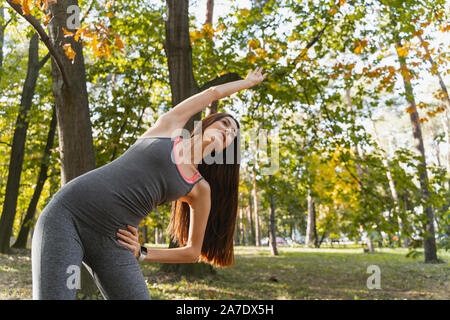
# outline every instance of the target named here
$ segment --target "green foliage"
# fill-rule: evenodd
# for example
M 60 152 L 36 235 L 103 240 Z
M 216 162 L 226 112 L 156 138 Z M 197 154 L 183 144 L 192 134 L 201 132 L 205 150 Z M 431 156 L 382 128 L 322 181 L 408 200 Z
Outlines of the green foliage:
M 190 32 L 195 79 L 200 86 L 227 72 L 235 72 L 243 77 L 251 67 L 263 67 L 269 74 L 266 80 L 256 87 L 220 101 L 219 111 L 230 111 L 238 116 L 243 134 L 255 130 L 268 130 L 271 139 L 279 138 L 279 170 L 272 174 L 271 189 L 268 185 L 268 176 L 263 174 L 267 165 L 262 156 L 253 161 L 254 151 L 244 148 L 240 190 L 240 208 L 248 210 L 253 200 L 253 169 L 256 174 L 263 236 L 267 233 L 271 194 L 275 200 L 277 234 L 288 238 L 295 229 L 304 235 L 306 227 L 307 191 L 312 190 L 317 212 L 317 230 L 320 236 L 337 238 L 344 235 L 359 241 L 365 234 L 383 238 L 385 245 L 396 246 L 395 237 L 410 237 L 418 246 L 423 235 L 423 215 L 418 214 L 418 208 L 424 205 L 418 180 L 419 159 L 412 151 L 412 138 L 405 139 L 408 128 L 398 128 L 404 119 L 387 119 L 386 135 L 397 135 L 399 140 L 408 140 L 393 145 L 392 151 L 386 152 L 388 143 L 379 145 L 367 124 L 370 120 L 393 114 L 405 114 L 404 97 L 398 89 L 402 71 L 388 58 L 392 54 L 393 32 L 397 30 L 407 58 L 417 82 L 421 81 L 419 74 L 429 67 L 423 56 L 414 56 L 413 43 L 418 31 L 431 26 L 436 29 L 446 18 L 441 13 L 444 1 L 338 1 L 299 1 L 295 0 L 267 1 L 264 5 L 247 8 L 235 0 L 227 12 L 215 11 L 214 24 L 210 26 L 191 16 Z M 111 55 L 98 57 L 90 48 L 84 48 L 92 125 L 97 167 L 112 161 L 133 144 L 138 136 L 171 106 L 170 84 L 165 50 L 165 1 L 148 2 L 119 0 L 106 9 L 103 2 L 79 1 L 83 13 L 93 4 L 93 8 L 84 23 L 100 20 L 124 42 L 123 51 L 112 48 Z M 0 141 L 5 142 L 0 145 L 0 196 L 4 196 L 9 159 L 8 152 L 12 137 L 26 71 L 27 43 L 31 29 L 17 22 L 17 16 L 13 14 L 13 20 L 6 30 L 2 74 L 0 85 Z M 30 122 L 15 229 L 19 226 L 33 190 L 50 119 L 53 101 L 50 62 L 41 70 L 30 118 Z M 449 248 L 448 173 L 444 167 L 430 164 L 430 204 L 435 209 L 439 247 Z M 51 161 L 51 177 L 45 187 L 38 209 L 42 210 L 49 197 L 58 189 L 60 168 L 56 140 Z M 165 206 L 151 213 L 143 223 L 152 235 L 155 228 L 164 230 L 168 222 L 171 207 Z M 392 197 L 384 159 L 388 162 L 400 201 L 399 213 Z M 447 65 L 445 54 L 433 53 L 444 72 Z M 439 127 L 434 143 L 445 143 L 444 131 Z M 248 231 L 251 223 L 245 216 L 241 221 Z M 48 53 L 41 43 L 40 57 Z M 400 231 L 399 218 L 406 227 Z

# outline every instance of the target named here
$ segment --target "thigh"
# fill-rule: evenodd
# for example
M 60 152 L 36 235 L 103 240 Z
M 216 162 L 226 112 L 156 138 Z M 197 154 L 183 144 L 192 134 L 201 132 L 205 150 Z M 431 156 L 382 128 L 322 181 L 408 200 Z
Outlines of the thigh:
M 83 241 L 85 251 L 84 262 L 89 266 L 89 270 L 95 281 L 97 286 L 105 299 L 112 300 L 150 300 L 149 291 L 138 262 L 134 255 L 129 249 L 118 243 L 115 237 L 100 234 L 89 226 L 82 222 L 77 220 L 77 224 Z
M 116 264 L 108 266 L 96 266 L 92 273 L 95 281 L 104 298 L 108 300 L 151 300 L 148 288 L 137 261 L 135 263 L 123 264 Z
M 70 212 L 64 207 L 56 201 L 51 201 L 44 209 L 39 218 L 36 224 L 32 240 L 32 275 L 33 299 L 46 299 L 56 300 L 67 299 L 75 299 L 77 290 L 80 286 L 81 264 L 83 256 L 83 248 L 76 230 L 72 221 Z

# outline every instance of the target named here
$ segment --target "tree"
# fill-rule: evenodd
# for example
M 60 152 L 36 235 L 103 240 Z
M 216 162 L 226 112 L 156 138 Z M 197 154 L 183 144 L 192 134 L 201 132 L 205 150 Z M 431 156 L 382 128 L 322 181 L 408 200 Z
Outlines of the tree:
M 11 155 L 10 159 L 8 177 L 2 214 L 0 220 L 0 252 L 7 253 L 10 248 L 10 240 L 17 207 L 17 200 L 19 192 L 19 187 L 26 139 L 29 120 L 29 112 L 32 105 L 32 100 L 34 95 L 36 84 L 40 69 L 47 62 L 49 55 L 39 61 L 38 49 L 39 41 L 38 36 L 35 32 L 30 40 L 29 51 L 29 56 L 27 74 L 23 88 L 20 109 L 16 122 L 11 150 Z
M 193 95 L 215 85 L 222 83 L 239 79 L 236 74 L 227 74 L 212 80 L 201 87 L 198 86 L 193 74 L 192 49 L 190 42 L 189 23 L 188 0 L 178 1 L 180 0 L 167 0 L 166 40 L 164 47 L 168 62 L 171 92 L 172 96 L 172 105 L 174 106 Z M 203 263 L 195 263 L 193 264 L 167 264 L 163 265 L 163 270 L 176 270 L 177 273 L 188 274 L 195 274 L 200 275 L 206 272 L 213 272 L 212 267 Z M 185 128 L 191 132 L 194 128 L 195 122 L 201 120 L 201 111 L 195 115 L 186 123 Z M 171 242 L 170 247 L 175 247 L 178 245 Z
M 308 188 L 307 205 L 308 210 L 307 213 L 307 225 L 305 241 L 305 245 L 308 247 L 314 246 L 317 247 L 318 245 L 318 241 L 316 223 L 316 212 L 315 207 L 314 200 L 311 194 L 311 188 Z
M 390 16 L 393 27 L 394 40 L 401 71 L 405 91 L 405 95 L 408 105 L 407 110 L 410 116 L 412 129 L 416 144 L 415 146 L 421 157 L 421 164 L 419 168 L 419 179 L 421 187 L 422 197 L 423 203 L 424 201 L 423 210 L 425 215 L 424 230 L 424 246 L 425 262 L 432 263 L 438 261 L 436 247 L 433 209 L 430 204 L 426 203 L 430 200 L 429 183 L 427 168 L 426 157 L 423 139 L 421 125 L 419 121 L 419 116 L 413 91 L 413 87 L 411 83 L 412 75 L 407 65 L 405 50 L 402 45 L 397 26 L 398 19 L 394 14 L 394 8 L 391 7 Z
M 258 193 L 258 189 L 255 169 L 253 167 L 252 171 L 253 179 L 253 215 L 254 223 L 255 229 L 254 227 L 255 233 L 255 245 L 257 246 L 261 246 L 261 239 L 260 222 L 259 212 Z
M 53 106 L 52 112 L 52 116 L 49 128 L 46 145 L 43 154 L 42 160 L 36 185 L 33 195 L 29 203 L 25 217 L 16 240 L 13 246 L 15 248 L 26 248 L 27 241 L 30 229 L 32 224 L 34 220 L 36 209 L 44 184 L 48 177 L 47 173 L 49 165 L 49 160 L 51 153 L 51 149 L 53 148 L 54 138 L 56 134 L 57 121 L 56 118 L 56 110 Z
M 82 174 L 95 168 L 95 160 L 86 84 L 85 68 L 81 40 L 66 36 L 65 30 L 69 32 L 78 25 L 78 21 L 73 22 L 74 17 L 70 14 L 69 6 L 78 5 L 78 1 L 66 0 L 60 0 L 52 3 L 44 1 L 43 6 L 36 2 L 35 6 L 45 11 L 46 22 L 49 33 L 46 33 L 40 21 L 31 13 L 28 1 L 23 3 L 7 0 L 8 4 L 34 28 L 52 56 L 52 76 L 58 127 L 58 132 L 60 147 L 61 169 L 61 183 L 64 184 Z M 94 284 L 83 265 L 82 278 L 82 291 L 87 294 L 93 292 Z M 70 20 L 73 25 L 68 25 Z M 75 16 L 75 20 L 79 17 Z
M 273 175 L 269 175 L 268 180 L 269 193 L 270 201 L 270 205 L 269 226 L 269 245 L 271 252 L 272 256 L 278 256 L 277 244 L 276 239 L 276 232 L 275 211 L 275 204 L 274 187 L 272 184 Z

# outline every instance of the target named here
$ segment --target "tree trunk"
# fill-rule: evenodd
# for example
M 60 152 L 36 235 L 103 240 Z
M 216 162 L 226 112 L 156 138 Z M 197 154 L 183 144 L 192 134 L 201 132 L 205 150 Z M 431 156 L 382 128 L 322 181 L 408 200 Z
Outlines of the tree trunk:
M 415 101 L 412 85 L 410 79 L 411 74 L 406 64 L 406 59 L 398 54 L 398 58 L 402 72 L 401 72 L 404 85 L 409 114 L 416 148 L 421 156 L 421 161 L 419 171 L 419 178 L 421 189 L 421 193 L 422 201 L 428 202 L 430 198 L 430 194 L 428 186 L 428 181 L 425 151 L 421 127 Z M 435 237 L 434 219 L 433 208 L 429 205 L 424 205 L 423 210 L 425 215 L 424 230 L 424 243 L 425 263 L 433 263 L 438 261 L 437 256 Z M 397 49 L 403 48 L 398 40 L 394 43 Z
M 214 0 L 207 0 L 206 11 L 205 21 L 204 25 L 208 25 L 213 28 L 213 20 L 214 4 Z M 210 106 L 208 106 L 206 115 L 217 113 L 218 105 L 218 100 L 212 102 Z
M 293 244 L 296 244 L 296 240 L 295 236 L 296 232 L 297 228 L 296 230 L 296 225 L 295 223 L 291 223 L 291 228 L 290 237 Z
M 253 191 L 254 207 L 253 205 L 254 212 L 255 232 L 255 245 L 257 246 L 261 246 L 260 231 L 259 215 L 258 208 L 258 197 L 257 186 L 256 173 L 254 169 L 253 170 Z
M 215 0 L 207 0 L 206 12 L 205 23 L 205 24 L 212 26 L 213 17 L 214 1 Z
M 390 166 L 387 155 L 385 151 L 381 145 L 381 141 L 377 132 L 375 122 L 371 120 L 375 135 L 375 137 L 382 153 L 382 162 L 386 169 L 386 175 L 389 183 L 389 187 L 391 192 L 392 197 L 394 201 L 395 215 L 397 218 L 397 222 L 399 226 L 400 235 L 399 236 L 399 245 L 402 246 L 402 242 L 405 248 L 408 248 L 409 244 L 408 236 L 404 233 L 406 233 L 405 227 L 403 221 L 401 217 L 401 212 L 402 212 L 401 208 L 398 194 L 392 174 L 391 166 Z
M 447 173 L 450 173 L 450 125 L 450 107 L 449 107 L 443 116 L 442 120 L 446 138 L 447 144 L 447 158 L 446 163 Z M 450 177 L 448 180 L 448 188 L 450 191 Z
M 210 106 L 207 107 L 207 112 L 206 114 L 207 116 L 211 114 L 217 113 L 218 107 L 218 100 L 216 100 L 212 102 Z
M 73 179 L 95 168 L 96 166 L 87 90 L 84 59 L 81 41 L 77 42 L 71 37 L 66 38 L 62 31 L 63 27 L 69 31 L 75 31 L 66 26 L 69 16 L 67 8 L 72 5 L 78 5 L 78 0 L 59 0 L 48 4 L 52 17 L 47 27 L 50 41 L 56 51 L 55 56 L 52 55 L 52 77 L 58 125 L 58 131 L 61 166 L 61 186 Z M 81 293 L 85 296 L 91 296 L 94 292 L 96 287 L 88 270 L 83 264 L 81 275 Z M 76 54 L 73 61 L 67 58 L 62 47 L 65 43 L 70 43 L 73 50 Z M 61 62 L 59 66 L 56 59 Z
M 48 4 L 53 17 L 48 25 L 49 36 L 52 44 L 55 46 L 61 58 L 62 63 L 69 82 L 65 83 L 54 58 L 52 58 L 52 69 L 53 91 L 55 99 L 58 123 L 59 146 L 61 151 L 61 186 L 78 176 L 96 168 L 88 100 L 84 59 L 81 42 L 75 42 L 73 38 L 65 38 L 62 29 L 63 27 L 69 31 L 74 31 L 68 29 L 66 21 L 68 20 L 67 7 L 77 3 L 77 1 L 69 0 L 59 0 L 53 4 Z M 61 45 L 65 43 L 70 43 L 76 54 L 73 61 L 69 60 L 65 55 Z
M 46 144 L 43 155 L 42 164 L 41 164 L 38 178 L 34 192 L 32 198 L 28 207 L 27 212 L 18 235 L 17 239 L 13 246 L 15 248 L 26 248 L 27 242 L 28 237 L 31 225 L 34 224 L 34 218 L 36 209 L 44 184 L 48 177 L 47 173 L 51 154 L 51 150 L 53 146 L 57 123 L 56 116 L 56 108 L 52 107 L 52 116 L 51 120 Z
M 305 242 L 305 246 L 310 247 L 315 246 L 316 248 L 318 240 L 317 238 L 316 223 L 316 218 L 314 202 L 313 198 L 311 194 L 311 190 L 309 187 L 307 197 L 307 226 Z
M 4 33 L 6 25 L 5 23 L 4 25 L 4 8 L 0 3 L 0 83 L 2 78 L 3 62 L 3 51 L 4 37 Z
M 427 46 L 425 44 L 424 46 L 424 41 L 421 36 L 420 34 L 418 37 L 422 45 L 422 46 L 425 50 L 427 55 L 427 59 L 430 63 L 432 67 L 432 73 L 436 74 L 438 78 L 441 89 L 445 94 L 444 96 L 444 100 L 448 111 L 449 109 L 450 111 L 450 100 L 449 93 L 441 75 L 438 70 L 437 65 L 432 58 Z
M 438 78 L 441 89 L 444 93 L 444 100 L 446 108 L 443 118 L 442 118 L 444 126 L 445 134 L 446 134 L 447 146 L 450 146 L 450 138 L 449 131 L 450 121 L 449 117 L 450 111 L 450 98 L 448 90 L 446 86 L 438 69 L 438 65 L 433 60 L 427 45 L 426 46 L 420 34 L 418 37 L 420 41 L 422 46 L 425 50 L 427 55 L 427 59 L 430 63 L 432 68 L 431 67 L 431 72 L 435 74 Z M 450 172 L 450 147 L 447 147 L 447 159 L 446 164 L 447 172 Z M 448 182 L 448 187 L 450 190 L 450 177 L 447 182 Z
M 8 253 L 10 249 L 10 239 L 16 214 L 17 204 L 17 200 L 19 192 L 21 172 L 25 152 L 24 152 L 28 126 L 29 124 L 29 112 L 31 108 L 37 80 L 41 66 L 40 65 L 38 51 L 39 40 L 38 36 L 35 32 L 30 40 L 27 73 L 22 93 L 20 108 L 16 121 L 12 145 L 11 150 L 11 154 L 8 171 L 8 175 L 2 214 L 0 220 L 0 253 Z
M 369 232 L 368 235 L 368 251 L 371 253 L 375 252 L 374 248 L 373 239 L 371 235 L 370 234 Z
M 251 196 L 251 194 L 249 194 L 249 206 L 247 212 L 247 216 L 249 223 L 249 230 L 250 228 L 249 237 L 249 243 L 253 244 L 251 245 L 256 245 L 256 240 L 254 223 L 253 218 L 253 205 L 252 207 L 253 200 Z
M 166 37 L 166 42 L 164 47 L 168 62 L 170 83 L 172 98 L 172 106 L 176 106 L 179 103 L 200 91 L 193 74 L 192 53 L 192 48 L 190 44 L 189 25 L 189 14 L 188 10 L 189 0 L 167 0 L 167 19 L 165 23 Z M 194 127 L 194 121 L 201 121 L 201 111 L 190 119 L 184 128 L 192 131 Z
M 363 169 L 357 160 L 355 163 L 357 173 L 358 181 L 359 186 L 361 191 L 363 188 L 363 184 L 364 174 Z M 348 110 L 352 110 L 353 106 L 351 97 L 350 92 L 350 88 L 346 87 L 346 95 Z M 373 238 L 371 234 L 372 230 L 368 230 L 368 241 L 367 245 L 369 249 L 370 252 L 374 252 L 373 239 Z M 355 150 L 357 155 L 359 159 L 364 159 L 364 155 L 361 155 L 361 153 L 359 149 L 358 144 L 355 144 Z M 362 193 L 362 199 L 363 207 L 367 209 L 367 204 L 366 195 L 365 193 Z M 369 176 L 368 168 L 366 166 L 365 171 L 367 176 Z
M 243 208 L 241 208 L 240 207 L 239 212 L 238 237 L 238 244 L 241 245 L 244 243 L 244 233 L 245 235 L 244 227 L 245 229 L 244 220 Z
M 269 244 L 272 256 L 278 256 L 278 253 L 276 239 L 276 228 L 275 211 L 275 207 L 274 192 L 272 184 L 272 175 L 269 175 L 269 183 L 268 183 L 270 191 L 270 207 L 269 228 Z

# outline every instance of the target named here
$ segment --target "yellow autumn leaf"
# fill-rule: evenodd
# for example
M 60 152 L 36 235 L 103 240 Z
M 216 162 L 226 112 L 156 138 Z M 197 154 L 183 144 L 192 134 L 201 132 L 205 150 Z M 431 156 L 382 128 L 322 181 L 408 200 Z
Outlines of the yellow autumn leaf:
M 241 9 L 240 12 L 241 15 L 245 17 L 251 12 L 247 9 Z
M 67 30 L 63 27 L 62 28 L 63 32 L 65 36 L 73 36 L 74 34 L 74 33 Z
M 109 11 L 108 13 L 107 11 L 107 15 L 110 19 L 114 17 L 115 16 L 113 12 Z
M 74 39 L 74 40 L 78 42 L 81 35 L 84 34 L 86 35 L 87 31 L 87 25 L 83 27 L 78 29 L 75 34 Z
M 219 24 L 216 30 L 218 32 L 226 30 L 227 28 L 224 24 L 220 23 Z
M 256 55 L 252 53 L 248 58 L 249 62 L 251 63 L 255 63 L 257 59 L 257 56 Z
M 203 31 L 207 32 L 208 33 L 214 33 L 215 31 L 211 26 L 210 24 L 204 24 L 203 27 Z
M 123 42 L 117 34 L 115 34 L 115 43 L 118 49 L 121 50 L 124 48 L 124 44 Z
M 397 48 L 397 52 L 400 58 L 401 57 L 406 57 L 408 53 L 408 49 L 403 47 L 399 47 L 401 48 Z
M 191 41 L 195 41 L 201 38 L 201 32 L 197 31 L 194 31 L 190 32 L 190 37 Z
M 419 30 L 414 33 L 413 32 L 413 36 L 421 36 L 423 33 L 423 29 L 421 29 Z
M 92 42 L 91 40 L 90 45 L 94 52 L 94 54 L 97 54 L 98 48 L 97 34 L 94 34 L 92 38 Z
M 63 45 L 63 48 L 67 57 L 73 62 L 74 58 L 76 54 L 76 52 L 72 49 L 71 44 L 68 43 L 68 44 Z
M 47 26 L 50 20 L 50 14 L 48 14 L 44 16 L 43 21 L 44 26 Z
M 410 115 L 412 113 L 417 109 L 413 106 L 409 106 L 406 110 Z
M 360 54 L 362 51 L 363 47 L 360 43 L 354 50 L 355 55 L 356 54 Z
M 258 39 L 252 39 L 248 41 L 248 45 L 253 49 L 259 48 L 260 47 L 260 43 Z
M 272 82 L 274 81 L 270 82 L 270 84 L 269 84 L 271 88 L 276 90 L 277 88 L 278 90 L 279 86 L 278 82 Z
M 259 55 L 257 56 L 264 58 L 267 56 L 267 51 L 265 49 L 261 48 L 257 48 L 256 50 L 255 48 L 255 52 Z
M 273 53 L 273 58 L 276 62 L 282 55 L 282 54 L 278 52 L 277 51 L 274 55 Z
M 110 58 L 111 56 L 111 47 L 107 44 L 106 40 L 103 45 L 104 46 L 104 50 L 106 57 L 106 58 Z
M 24 15 L 29 15 L 31 14 L 30 3 L 33 0 L 22 0 L 21 7 L 22 5 L 22 10 Z

